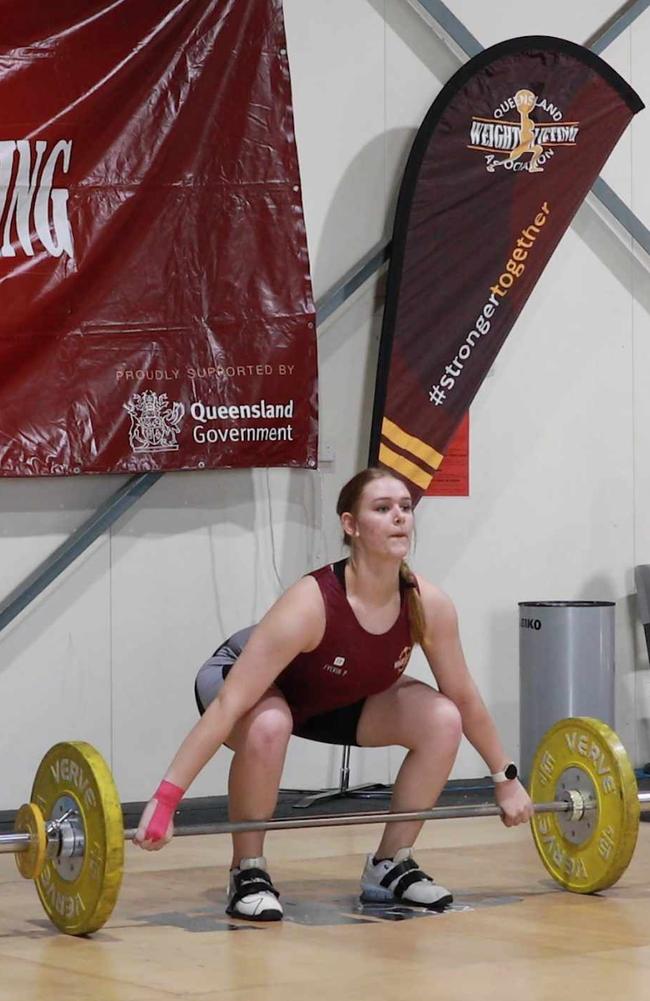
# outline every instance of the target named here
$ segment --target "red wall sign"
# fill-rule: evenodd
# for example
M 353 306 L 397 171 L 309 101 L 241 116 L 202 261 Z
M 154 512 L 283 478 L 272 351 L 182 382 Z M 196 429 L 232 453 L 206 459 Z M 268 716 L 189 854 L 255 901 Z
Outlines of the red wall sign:
M 278 465 L 314 466 L 317 453 L 316 351 L 315 324 L 295 140 L 281 0 L 121 0 L 58 0 L 54 4 L 25 0 L 4 5 L 0 85 L 0 475 L 15 476 Z

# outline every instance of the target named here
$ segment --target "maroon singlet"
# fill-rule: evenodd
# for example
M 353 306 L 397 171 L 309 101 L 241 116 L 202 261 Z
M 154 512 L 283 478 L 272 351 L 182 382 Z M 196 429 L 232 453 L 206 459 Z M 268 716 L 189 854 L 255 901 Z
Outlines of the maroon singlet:
M 399 678 L 405 669 L 412 649 L 407 609 L 406 590 L 400 582 L 401 605 L 397 620 L 387 632 L 378 635 L 367 632 L 359 623 L 346 597 L 344 570 L 346 559 L 314 571 L 310 574 L 317 582 L 324 600 L 326 620 L 325 631 L 321 642 L 313 651 L 299 654 L 277 678 L 276 683 L 284 695 L 294 717 L 294 724 L 299 726 L 311 717 L 352 704 L 368 696 L 386 690 Z

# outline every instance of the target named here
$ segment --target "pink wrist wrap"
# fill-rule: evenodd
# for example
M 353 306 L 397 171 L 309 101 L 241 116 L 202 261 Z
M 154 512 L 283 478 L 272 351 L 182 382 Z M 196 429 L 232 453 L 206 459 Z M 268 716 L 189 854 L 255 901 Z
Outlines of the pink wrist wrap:
M 185 790 L 163 779 L 153 797 L 156 801 L 156 807 L 145 833 L 145 839 L 154 842 L 161 840 L 165 837 L 170 821 L 183 795 Z

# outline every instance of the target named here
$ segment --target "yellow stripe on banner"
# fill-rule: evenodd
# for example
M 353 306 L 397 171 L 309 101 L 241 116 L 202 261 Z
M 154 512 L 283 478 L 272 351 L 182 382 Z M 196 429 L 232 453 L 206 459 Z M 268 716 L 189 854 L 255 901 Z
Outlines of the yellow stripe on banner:
M 391 420 L 384 418 L 382 422 L 382 434 L 396 445 L 420 459 L 436 471 L 445 457 L 429 445 L 418 438 L 407 433 Z
M 392 468 L 402 476 L 414 483 L 419 487 L 424 490 L 428 489 L 433 476 L 414 463 L 390 449 L 382 443 L 379 450 L 379 460 L 382 465 Z

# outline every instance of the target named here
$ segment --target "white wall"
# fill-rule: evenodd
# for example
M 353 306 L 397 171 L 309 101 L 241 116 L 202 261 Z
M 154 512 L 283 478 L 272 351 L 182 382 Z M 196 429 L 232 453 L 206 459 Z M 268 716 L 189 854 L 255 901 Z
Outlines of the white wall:
M 418 543 L 413 565 L 452 594 L 459 608 L 466 657 L 514 757 L 518 750 L 518 601 L 566 598 L 617 601 L 617 726 L 636 764 L 650 759 L 650 676 L 642 633 L 634 621 L 633 565 L 650 561 L 650 352 L 648 260 L 588 202 L 560 245 L 475 401 L 471 416 L 471 497 L 423 500 L 418 508 Z M 223 636 L 259 617 L 287 583 L 341 552 L 334 507 L 338 487 L 365 462 L 380 319 L 377 282 L 372 281 L 319 330 L 321 440 L 334 449 L 334 459 L 317 472 L 280 470 L 169 474 L 0 636 L 1 809 L 11 809 L 28 797 L 32 773 L 45 750 L 58 739 L 88 739 L 111 761 L 123 800 L 148 798 L 195 713 L 192 688 L 196 668 Z M 414 132 L 439 89 L 460 62 L 405 0 L 284 0 L 306 218 L 316 295 L 320 295 L 389 229 L 397 183 Z M 124 481 L 117 476 L 66 480 L 0 481 L 0 596 L 8 592 Z M 448 5 L 483 44 L 527 33 L 559 34 L 582 43 L 618 8 L 617 0 L 535 5 L 500 2 L 497 20 L 493 4 L 448 0 Z M 648 112 L 638 115 L 604 170 L 606 180 L 650 227 L 650 192 L 644 183 L 650 152 Z M 645 99 L 650 96 L 650 13 L 646 13 L 603 54 Z M 295 740 L 284 776 L 284 787 L 312 788 L 337 782 L 340 751 Z M 397 751 L 353 751 L 351 780 L 390 780 L 400 760 Z M 196 796 L 225 792 L 228 752 L 222 752 L 194 784 Z M 468 745 L 463 746 L 453 777 L 484 775 L 484 765 Z M 412 666 L 416 676 L 427 677 L 421 658 Z

